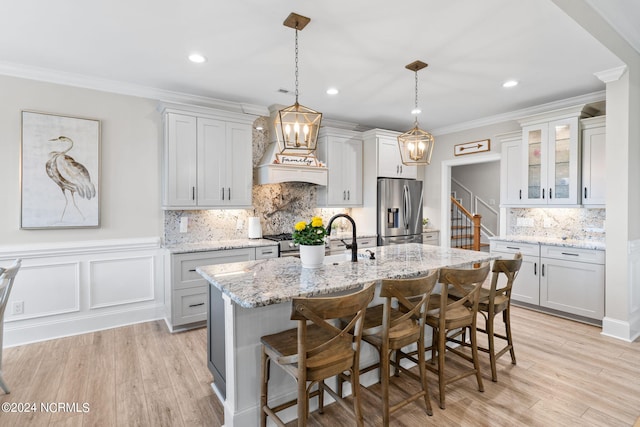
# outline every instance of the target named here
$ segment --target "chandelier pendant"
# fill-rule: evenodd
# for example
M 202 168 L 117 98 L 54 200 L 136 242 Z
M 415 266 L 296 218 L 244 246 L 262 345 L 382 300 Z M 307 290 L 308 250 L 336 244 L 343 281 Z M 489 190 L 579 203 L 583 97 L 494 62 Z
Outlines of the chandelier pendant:
M 435 141 L 433 135 L 419 127 L 417 115 L 420 111 L 418 107 L 418 71 L 428 66 L 428 64 L 418 60 L 404 67 L 415 72 L 415 107 L 412 113 L 415 114 L 414 127 L 410 130 L 398 136 L 398 142 L 403 165 L 426 165 L 430 164 L 433 149 Z

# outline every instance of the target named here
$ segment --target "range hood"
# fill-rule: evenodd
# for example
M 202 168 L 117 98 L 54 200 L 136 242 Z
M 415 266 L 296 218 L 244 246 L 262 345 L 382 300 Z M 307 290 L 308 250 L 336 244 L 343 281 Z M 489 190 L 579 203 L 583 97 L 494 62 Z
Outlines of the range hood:
M 260 163 L 254 170 L 254 184 L 273 184 L 291 182 L 304 182 L 319 185 L 326 186 L 328 179 L 328 169 L 312 154 L 305 155 L 303 150 L 300 154 L 294 153 L 281 153 L 277 141 L 273 141 L 268 145 Z M 276 104 L 269 107 L 271 115 L 269 122 L 269 134 L 271 138 L 275 138 L 276 134 L 274 126 L 275 120 L 275 116 L 282 106 Z
M 277 142 L 271 142 L 267 148 L 260 164 L 255 168 L 254 175 L 254 182 L 257 184 L 271 184 L 291 182 L 304 182 L 319 185 L 327 185 L 328 169 L 312 154 L 304 156 L 280 154 Z

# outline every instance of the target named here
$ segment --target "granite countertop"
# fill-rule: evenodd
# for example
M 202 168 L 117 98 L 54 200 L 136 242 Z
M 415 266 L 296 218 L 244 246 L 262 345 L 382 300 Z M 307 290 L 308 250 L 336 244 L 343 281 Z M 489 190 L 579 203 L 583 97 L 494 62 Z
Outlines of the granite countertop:
M 265 239 L 254 239 L 245 238 L 241 239 L 234 239 L 214 241 L 207 241 L 195 243 L 188 243 L 172 245 L 165 245 L 164 247 L 172 253 L 190 253 L 207 251 L 246 248 L 250 248 L 270 246 L 275 246 L 279 244 L 277 242 Z
M 544 244 L 545 245 L 566 247 L 582 249 L 606 250 L 605 242 L 590 240 L 565 239 L 554 237 L 546 237 L 519 235 L 511 235 L 509 236 L 499 236 L 491 237 L 490 240 L 504 241 L 508 242 L 521 243 Z
M 353 289 L 363 284 L 387 278 L 399 278 L 417 276 L 442 266 L 457 267 L 467 267 L 475 262 L 488 261 L 497 257 L 485 252 L 478 252 L 411 243 L 374 248 L 376 259 L 362 259 L 369 256 L 365 250 L 359 251 L 359 262 L 353 263 L 348 260 L 329 264 L 317 269 L 302 268 L 299 258 L 290 257 L 197 267 L 196 271 L 214 286 L 230 297 L 232 301 L 245 308 L 251 308 L 286 302 L 297 296 L 306 297 L 331 294 L 337 292 Z

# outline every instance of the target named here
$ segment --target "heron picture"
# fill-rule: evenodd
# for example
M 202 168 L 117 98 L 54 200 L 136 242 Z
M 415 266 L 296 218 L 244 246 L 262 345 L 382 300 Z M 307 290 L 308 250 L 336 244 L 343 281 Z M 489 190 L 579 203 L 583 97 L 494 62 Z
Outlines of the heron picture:
M 33 112 L 22 111 L 22 142 L 21 175 L 22 199 L 21 228 L 48 228 L 99 227 L 99 174 L 100 122 L 96 120 Z

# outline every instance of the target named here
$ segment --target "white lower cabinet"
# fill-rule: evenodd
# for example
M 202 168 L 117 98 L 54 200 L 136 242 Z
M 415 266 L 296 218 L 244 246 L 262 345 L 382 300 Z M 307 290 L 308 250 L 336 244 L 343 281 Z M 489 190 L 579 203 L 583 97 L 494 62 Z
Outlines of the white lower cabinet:
M 513 300 L 566 313 L 600 321 L 604 318 L 605 251 L 569 248 L 565 247 L 501 241 L 491 241 L 491 253 L 510 260 L 517 251 L 523 253 L 523 264 L 514 284 L 512 295 Z
M 245 261 L 275 257 L 279 256 L 277 246 L 265 246 L 267 247 L 233 249 L 186 253 L 172 254 L 170 258 L 171 270 L 170 303 L 167 307 L 167 321 L 172 330 L 178 328 L 182 329 L 193 326 L 203 326 L 207 318 L 208 300 L 208 282 L 196 272 L 196 267 L 201 266 Z
M 432 231 L 430 232 L 424 232 L 422 233 L 423 243 L 424 244 L 439 246 L 439 231 Z
M 540 305 L 549 308 L 589 318 L 601 320 L 604 316 L 605 253 L 601 251 L 576 249 L 541 245 Z
M 511 296 L 513 300 L 535 305 L 539 305 L 540 301 L 539 291 L 540 287 L 539 282 L 540 258 L 540 248 L 538 244 L 517 243 L 498 241 L 491 241 L 491 253 L 500 256 L 504 259 L 512 259 L 515 254 L 519 252 L 523 255 L 523 263 L 513 286 Z

